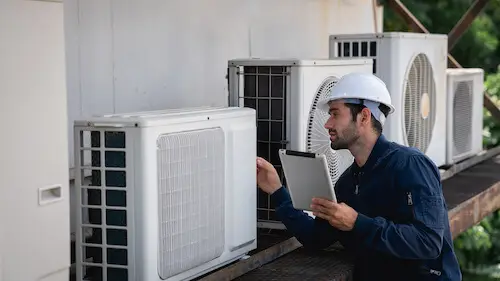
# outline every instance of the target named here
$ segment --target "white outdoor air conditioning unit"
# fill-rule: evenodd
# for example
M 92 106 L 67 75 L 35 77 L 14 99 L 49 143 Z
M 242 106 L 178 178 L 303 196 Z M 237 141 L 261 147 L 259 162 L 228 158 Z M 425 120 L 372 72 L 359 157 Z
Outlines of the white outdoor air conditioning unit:
M 452 165 L 476 154 L 480 153 L 483 149 L 482 143 L 483 121 L 483 110 L 484 70 L 477 68 L 472 68 L 468 69 L 447 69 L 447 115 L 447 147 L 446 151 L 447 159 L 447 165 Z
M 383 128 L 383 134 L 390 140 L 408 146 L 417 148 L 431 158 L 438 167 L 446 164 L 446 79 L 447 57 L 447 35 L 397 32 L 382 33 L 330 35 L 330 58 L 338 58 L 357 57 L 372 58 L 374 62 L 373 72 L 386 83 L 396 110 L 387 120 Z
M 186 109 L 102 116 L 75 122 L 75 152 L 77 172 L 75 183 L 77 190 L 77 203 L 76 260 L 77 280 L 164 281 L 190 280 L 238 259 L 256 248 L 256 181 L 255 170 L 256 148 L 256 120 L 255 109 L 234 108 Z M 81 165 L 84 161 L 88 156 L 91 165 Z
M 292 59 L 237 59 L 229 61 L 229 105 L 257 109 L 257 151 L 258 155 L 268 160 L 275 166 L 281 177 L 283 183 L 286 184 L 281 167 L 278 152 L 280 148 L 319 153 L 325 153 L 327 157 L 331 178 L 334 184 L 338 178 L 353 162 L 353 157 L 348 150 L 333 151 L 330 147 L 329 133 L 324 127 L 329 115 L 316 109 L 318 101 L 327 95 L 338 79 L 347 73 L 356 72 L 372 73 L 372 59 L 366 59 L 306 60 Z M 264 228 L 273 228 L 284 229 L 283 225 L 275 215 L 275 208 L 268 195 L 259 190 L 257 202 L 258 218 L 258 226 Z

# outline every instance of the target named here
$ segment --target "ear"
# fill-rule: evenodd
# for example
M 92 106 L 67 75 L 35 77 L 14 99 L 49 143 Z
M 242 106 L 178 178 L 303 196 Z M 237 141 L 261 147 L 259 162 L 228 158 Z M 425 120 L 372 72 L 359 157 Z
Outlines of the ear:
M 362 124 L 369 125 L 371 124 L 371 113 L 369 109 L 365 107 L 365 109 L 364 107 L 360 113 L 360 116 L 361 120 L 360 120 Z

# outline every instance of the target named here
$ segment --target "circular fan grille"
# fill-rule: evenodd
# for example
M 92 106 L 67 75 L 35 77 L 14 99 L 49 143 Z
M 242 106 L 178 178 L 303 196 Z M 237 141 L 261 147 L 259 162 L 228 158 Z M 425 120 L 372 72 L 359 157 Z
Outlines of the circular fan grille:
M 428 58 L 425 54 L 419 54 L 414 59 L 410 67 L 406 83 L 406 88 L 404 94 L 404 124 L 407 142 L 409 147 L 414 147 L 425 153 L 429 146 L 432 136 L 432 132 L 435 122 L 435 109 L 436 89 L 432 67 Z
M 327 113 L 317 109 L 318 102 L 323 99 L 327 95 L 338 80 L 333 77 L 329 77 L 323 81 L 323 82 L 316 92 L 310 112 L 308 125 L 307 128 L 307 151 L 314 153 L 325 154 L 327 159 L 331 179 L 334 184 L 345 170 L 352 164 L 353 160 L 352 154 L 347 150 L 333 150 L 330 146 L 330 139 L 328 131 L 323 127 L 330 116 Z
M 469 151 L 471 146 L 471 137 L 472 115 L 470 109 L 472 102 L 472 91 L 471 87 L 470 82 L 466 82 L 462 81 L 462 82 L 457 83 L 456 88 L 454 95 L 453 106 L 453 131 L 454 155 L 458 155 Z

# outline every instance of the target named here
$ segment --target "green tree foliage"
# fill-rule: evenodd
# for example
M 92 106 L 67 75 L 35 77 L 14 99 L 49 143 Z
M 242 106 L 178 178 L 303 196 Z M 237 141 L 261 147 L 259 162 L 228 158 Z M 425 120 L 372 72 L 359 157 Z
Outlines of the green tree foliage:
M 500 0 L 490 0 L 482 13 L 478 16 L 452 49 L 451 53 L 458 62 L 464 67 L 477 67 L 485 70 L 485 86 L 494 102 L 500 107 Z M 500 216 L 498 212 L 486 218 L 482 222 L 463 233 L 454 240 L 455 248 L 462 268 L 465 273 L 464 280 L 500 280 Z M 448 34 L 472 4 L 474 0 L 400 0 L 419 20 L 431 33 Z M 488 111 L 484 110 L 484 147 L 489 147 L 500 145 L 500 122 L 493 120 Z M 411 31 L 405 22 L 386 4 L 384 11 L 384 31 Z
M 475 20 L 469 28 L 460 38 L 458 42 L 452 50 L 451 53 L 460 64 L 464 67 L 482 67 L 487 73 L 496 72 L 500 59 L 500 48 L 498 48 L 500 35 L 500 1 L 491 1 L 484 10 Z M 431 33 L 448 34 L 472 4 L 472 0 L 439 0 L 435 1 L 427 0 L 402 0 L 407 7 Z M 384 12 L 384 31 L 410 31 L 406 24 L 390 7 L 386 6 Z
M 500 122 L 494 120 L 490 113 L 484 108 L 484 126 L 483 141 L 483 145 L 488 148 L 500 144 Z M 497 106 L 500 106 L 500 66 L 495 73 L 487 75 L 485 83 L 485 86 L 491 98 Z

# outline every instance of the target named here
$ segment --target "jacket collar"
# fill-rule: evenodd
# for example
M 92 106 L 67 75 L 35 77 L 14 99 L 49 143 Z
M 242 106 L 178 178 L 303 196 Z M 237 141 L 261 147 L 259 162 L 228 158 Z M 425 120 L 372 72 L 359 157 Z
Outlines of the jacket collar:
M 377 163 L 380 159 L 390 147 L 391 142 L 386 139 L 384 135 L 381 134 L 378 138 L 367 160 L 367 161 L 363 167 L 359 167 L 355 161 L 354 162 L 354 168 L 357 170 L 363 169 L 364 171 L 372 169 Z

